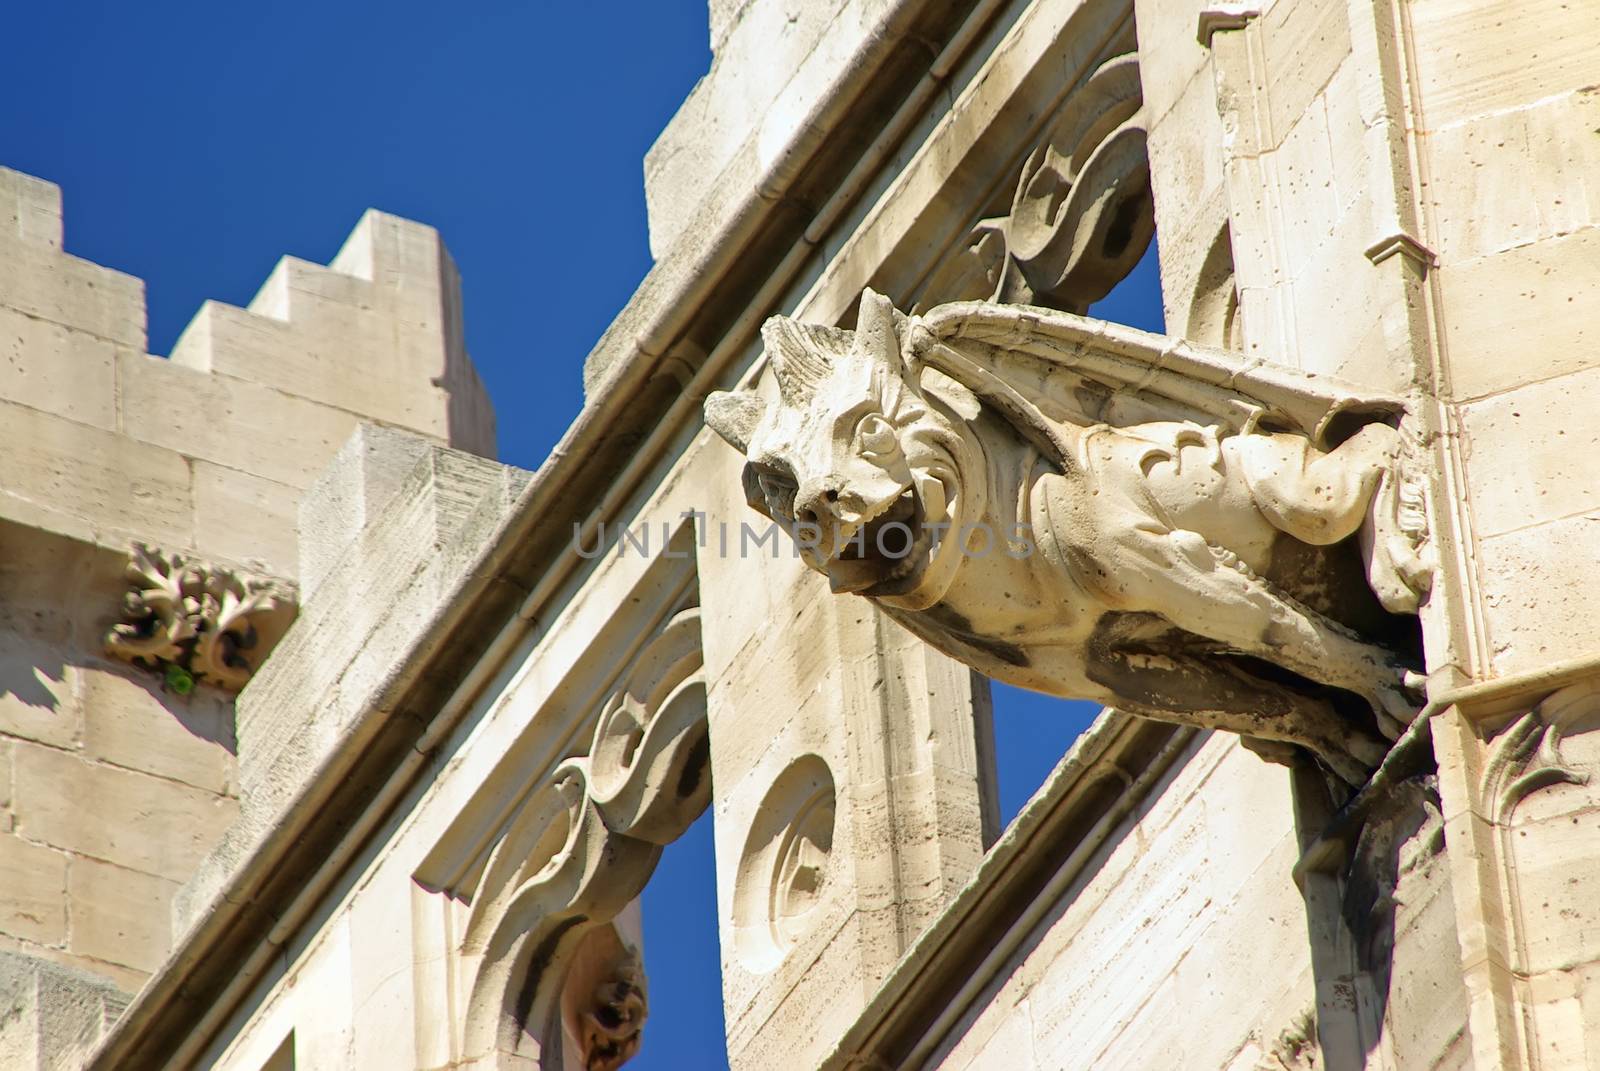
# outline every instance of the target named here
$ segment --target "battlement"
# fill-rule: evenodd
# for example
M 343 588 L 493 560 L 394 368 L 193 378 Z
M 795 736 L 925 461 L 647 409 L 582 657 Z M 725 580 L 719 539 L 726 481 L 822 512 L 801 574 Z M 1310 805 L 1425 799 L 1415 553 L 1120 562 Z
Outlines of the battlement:
M 373 423 L 421 434 L 424 440 L 368 428 L 367 436 L 494 454 L 494 414 L 463 344 L 459 275 L 435 229 L 374 211 L 366 213 L 328 267 L 285 256 L 245 309 L 208 300 L 182 334 L 170 359 L 148 354 L 144 282 L 63 251 L 62 191 L 53 183 L 0 167 L 0 449 L 8 462 L 0 474 L 0 751 L 13 788 L 0 803 L 0 944 L 15 955 L 0 965 L 0 998 L 27 1012 L 44 986 L 95 1013 L 107 982 L 131 994 L 167 953 L 171 896 L 237 816 L 239 774 L 232 699 L 217 690 L 171 691 L 161 677 L 110 656 L 105 639 L 129 597 L 129 544 L 149 543 L 163 562 L 180 555 L 285 580 L 300 579 L 300 500 L 360 426 Z M 342 551 L 352 537 L 323 525 L 305 537 L 314 563 Z M 31 1052 L 59 1046 L 42 1019 L 21 1017 L 14 1031 Z M 72 1025 L 92 1041 L 105 1015 Z
M 435 228 L 368 210 L 328 267 L 284 256 L 246 308 L 208 300 L 179 338 L 170 359 L 147 354 L 144 283 L 63 251 L 60 187 L 15 171 L 0 168 L 0 406 L 7 452 L 15 462 L 0 483 L 0 517 L 104 545 L 124 545 L 134 537 L 294 577 L 297 509 L 301 495 L 363 420 L 408 429 L 476 454 L 494 455 L 494 418 L 486 392 L 464 348 L 459 275 Z

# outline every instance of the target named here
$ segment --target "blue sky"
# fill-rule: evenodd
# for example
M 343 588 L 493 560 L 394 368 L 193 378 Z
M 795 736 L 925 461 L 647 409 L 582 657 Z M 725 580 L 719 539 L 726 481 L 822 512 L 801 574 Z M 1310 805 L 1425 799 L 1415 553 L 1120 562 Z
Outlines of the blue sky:
M 0 163 L 62 185 L 68 251 L 147 281 L 150 350 L 164 355 L 206 298 L 245 305 L 282 254 L 326 263 L 368 206 L 439 227 L 463 274 L 468 346 L 497 406 L 501 460 L 535 469 L 581 406 L 582 360 L 650 267 L 643 195 L 642 156 L 710 62 L 705 0 L 662 0 L 609 6 L 479 0 L 471 5 L 399 0 L 381 5 L 293 0 L 248 5 L 156 0 L 141 4 L 64 0 L 12 6 L 0 71 Z M 652 1014 L 636 1069 L 723 1067 L 709 816 L 667 852 L 643 902 Z M 1093 709 L 999 688 L 995 708 L 1002 811 L 1009 821 L 1085 724 Z M 1154 255 L 1095 313 L 1146 328 L 1161 329 Z

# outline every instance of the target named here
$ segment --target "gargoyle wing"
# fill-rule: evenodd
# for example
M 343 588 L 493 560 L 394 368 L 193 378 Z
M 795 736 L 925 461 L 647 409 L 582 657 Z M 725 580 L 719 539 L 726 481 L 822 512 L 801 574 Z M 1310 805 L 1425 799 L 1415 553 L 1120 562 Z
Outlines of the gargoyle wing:
M 1407 410 L 1403 399 L 1358 388 L 1334 379 L 1119 325 L 1040 307 L 961 302 L 942 305 L 909 319 L 908 355 L 952 378 L 1002 410 L 1025 432 L 1059 446 L 1051 428 L 1058 424 L 1126 426 L 1149 421 L 1187 419 L 1236 431 L 1296 431 L 1324 448 L 1365 422 L 1395 423 Z

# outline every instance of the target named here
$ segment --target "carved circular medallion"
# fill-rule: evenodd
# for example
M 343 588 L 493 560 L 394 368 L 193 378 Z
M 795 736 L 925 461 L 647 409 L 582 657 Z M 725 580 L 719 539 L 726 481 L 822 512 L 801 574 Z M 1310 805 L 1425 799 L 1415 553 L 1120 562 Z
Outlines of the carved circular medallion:
M 736 874 L 734 896 L 735 950 L 745 968 L 764 973 L 779 965 L 789 950 L 811 929 L 826 898 L 835 822 L 836 801 L 834 781 L 826 762 L 812 753 L 798 758 L 775 780 L 757 811 Z

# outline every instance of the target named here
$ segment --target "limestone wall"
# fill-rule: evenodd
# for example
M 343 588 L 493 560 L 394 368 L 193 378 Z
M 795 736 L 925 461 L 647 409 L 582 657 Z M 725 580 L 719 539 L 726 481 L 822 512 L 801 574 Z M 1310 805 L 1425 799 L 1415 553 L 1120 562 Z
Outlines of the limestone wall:
M 433 229 L 372 211 L 364 217 L 329 268 L 285 258 L 247 310 L 208 301 L 167 360 L 147 353 L 143 283 L 63 251 L 61 190 L 47 182 L 0 168 L 0 511 L 0 931 L 0 948 L 83 968 L 132 993 L 170 947 L 169 906 L 174 893 L 235 818 L 239 790 L 232 696 L 204 685 L 186 696 L 164 688 L 162 678 L 109 657 L 104 641 L 129 589 L 124 573 L 133 540 L 227 566 L 244 566 L 292 584 L 299 573 L 299 497 L 363 420 L 394 424 L 488 455 L 494 450 L 493 414 L 462 344 L 459 284 L 448 254 Z
M 1600 443 L 1592 402 L 1600 383 L 1600 334 L 1593 297 L 1600 288 L 1600 54 L 1600 10 L 1591 4 L 1426 1 L 1411 5 L 1408 31 L 1414 43 L 1415 67 L 1410 71 L 1425 240 L 1437 258 L 1435 302 L 1441 371 L 1457 422 L 1461 491 L 1470 502 L 1473 565 L 1479 584 L 1473 605 L 1476 676 L 1510 675 L 1591 653 L 1600 613 L 1600 572 L 1593 567 L 1600 542 L 1594 533 L 1600 490 L 1591 462 Z M 1507 479 L 1508 457 L 1516 457 L 1517 478 Z

